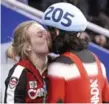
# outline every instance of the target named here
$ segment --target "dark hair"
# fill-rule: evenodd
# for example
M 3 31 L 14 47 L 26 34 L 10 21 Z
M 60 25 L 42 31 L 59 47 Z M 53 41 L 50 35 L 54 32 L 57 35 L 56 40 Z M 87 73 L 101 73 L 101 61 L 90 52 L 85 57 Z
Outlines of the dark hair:
M 52 42 L 53 47 L 52 45 L 53 49 L 52 47 L 52 52 L 56 53 L 61 54 L 68 51 L 79 51 L 83 49 L 87 49 L 89 41 L 88 37 L 86 37 L 83 39 L 79 38 L 78 34 L 77 36 L 78 32 L 68 32 L 61 30 L 59 30 L 59 35 L 58 36 L 54 36 L 56 37 L 51 39 L 53 39 Z
M 51 35 L 53 41 L 54 39 L 55 41 L 56 35 L 57 37 L 56 32 L 56 28 L 47 26 L 47 28 Z

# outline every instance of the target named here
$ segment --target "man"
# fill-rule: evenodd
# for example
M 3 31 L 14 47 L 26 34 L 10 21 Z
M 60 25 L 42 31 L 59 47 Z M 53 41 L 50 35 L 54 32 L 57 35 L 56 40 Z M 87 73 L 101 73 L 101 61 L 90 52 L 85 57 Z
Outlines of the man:
M 55 61 L 50 64 L 48 70 L 48 78 L 49 82 L 48 93 L 48 102 L 51 103 L 61 103 L 59 102 L 68 103 L 96 103 L 109 102 L 109 88 L 108 81 L 107 81 L 105 68 L 103 64 L 94 53 L 90 52 L 87 48 L 88 46 L 89 40 L 88 36 L 83 38 L 82 33 L 83 30 L 84 32 L 87 26 L 87 21 L 86 19 L 80 10 L 76 7 L 68 3 L 58 3 L 50 6 L 45 12 L 42 19 L 44 24 L 50 28 L 56 28 L 57 31 L 58 29 L 58 36 L 55 31 L 53 32 L 53 29 L 51 33 L 53 39 L 53 49 L 52 51 L 57 53 L 61 55 L 59 57 L 55 59 Z M 52 33 L 56 33 L 54 34 L 52 34 Z

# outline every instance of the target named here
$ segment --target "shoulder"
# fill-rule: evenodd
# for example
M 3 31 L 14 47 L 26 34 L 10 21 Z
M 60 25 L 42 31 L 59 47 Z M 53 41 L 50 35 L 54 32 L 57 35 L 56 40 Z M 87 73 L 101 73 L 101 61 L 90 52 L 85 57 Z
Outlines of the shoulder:
M 74 78 L 80 77 L 80 74 L 78 70 L 77 69 L 75 64 L 69 64 L 58 62 L 53 62 L 53 63 L 49 65 L 48 70 L 48 75 L 51 76 L 61 78 L 65 78 L 63 79 L 68 80 Z M 73 69 L 73 70 L 72 71 L 72 69 Z
M 73 64 L 73 61 L 68 57 L 62 55 L 58 57 L 53 61 L 60 63 L 69 64 Z
M 16 67 L 14 69 L 12 76 L 14 76 L 19 77 L 22 73 L 24 70 L 26 68 L 20 65 L 16 65 Z
M 24 70 L 26 68 L 20 65 L 16 65 L 18 64 L 15 65 L 11 68 L 9 73 L 13 75 L 13 76 L 17 76 L 21 75 L 21 74 Z
M 105 66 L 101 61 L 101 67 L 103 75 L 106 79 L 107 76 L 106 75 L 106 70 Z
M 18 80 L 18 78 L 19 80 L 22 75 L 22 79 L 24 75 L 25 77 L 26 70 L 23 70 L 26 68 L 20 65 L 17 65 L 17 64 L 13 66 L 10 70 L 8 74 L 7 78 L 5 82 L 8 83 L 10 79 L 14 79 L 13 78 Z

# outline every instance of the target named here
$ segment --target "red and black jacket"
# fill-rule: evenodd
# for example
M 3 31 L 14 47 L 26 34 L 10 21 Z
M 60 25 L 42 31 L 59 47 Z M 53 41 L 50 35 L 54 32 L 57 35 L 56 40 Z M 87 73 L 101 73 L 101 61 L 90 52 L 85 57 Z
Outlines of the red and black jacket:
M 18 103 L 41 103 L 45 102 L 46 98 L 46 83 L 45 85 L 46 79 L 46 73 L 48 72 L 44 72 L 41 76 L 39 72 L 30 61 L 26 60 L 20 60 L 17 64 L 13 66 L 9 72 L 8 76 L 5 82 L 6 87 L 5 92 L 5 101 L 3 102 L 11 104 Z

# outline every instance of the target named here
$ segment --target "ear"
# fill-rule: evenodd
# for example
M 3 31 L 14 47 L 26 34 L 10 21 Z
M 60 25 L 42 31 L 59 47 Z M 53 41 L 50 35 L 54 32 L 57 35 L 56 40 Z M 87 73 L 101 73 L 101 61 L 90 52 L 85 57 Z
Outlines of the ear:
M 31 46 L 28 42 L 28 44 L 26 44 L 26 49 L 27 51 L 31 51 Z
M 28 48 L 27 51 L 31 51 L 31 48 Z
M 29 46 L 28 48 L 27 46 L 27 51 L 31 51 L 31 46 Z

